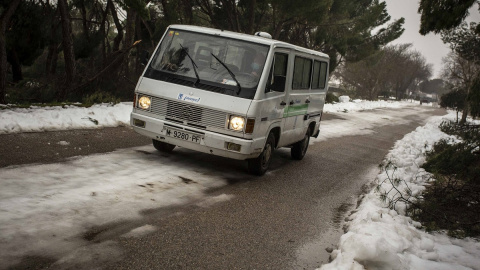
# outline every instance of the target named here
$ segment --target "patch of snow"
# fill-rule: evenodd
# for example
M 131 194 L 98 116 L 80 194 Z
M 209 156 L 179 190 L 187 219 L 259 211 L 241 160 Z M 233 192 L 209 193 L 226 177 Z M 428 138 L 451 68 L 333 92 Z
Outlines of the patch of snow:
M 211 197 L 209 197 L 202 201 L 196 204 L 197 206 L 202 207 L 209 207 L 217 203 L 226 201 L 230 200 L 235 196 L 233 195 L 222 194 L 217 196 Z
M 66 146 L 70 145 L 70 143 L 65 141 L 59 141 L 57 144 L 64 146 Z
M 371 110 L 379 108 L 400 108 L 410 106 L 418 106 L 419 103 L 416 101 L 382 101 L 384 100 L 376 101 L 370 101 L 360 100 L 356 99 L 351 102 L 345 102 L 333 104 L 324 104 L 324 113 L 341 112 L 351 112 L 358 111 Z
M 36 132 L 75 129 L 86 129 L 106 127 L 111 127 L 128 125 L 130 120 L 130 114 L 132 111 L 132 102 L 124 102 L 113 106 L 109 104 L 100 104 L 94 105 L 88 108 L 74 106 L 32 107 L 27 109 L 23 108 L 12 108 L 0 110 L 0 134 L 5 134 L 23 132 Z
M 206 197 L 205 190 L 227 185 L 227 178 L 235 177 L 234 172 L 230 173 L 218 171 L 214 176 L 209 172 L 213 169 L 200 161 L 204 154 L 178 148 L 175 158 L 161 155 L 151 146 L 145 146 L 120 150 L 111 153 L 94 155 L 73 159 L 67 162 L 54 164 L 15 166 L 0 169 L 1 188 L 0 195 L 0 266 L 15 265 L 24 255 L 41 253 L 42 256 L 61 258 L 68 255 L 67 251 L 78 249 L 85 245 L 85 240 L 81 237 L 93 227 L 111 223 L 142 218 L 141 210 L 186 204 L 193 200 L 199 200 Z M 186 161 L 181 159 L 182 151 L 187 151 L 190 158 Z M 183 179 L 193 179 L 195 184 L 186 183 Z M 226 199 L 223 195 L 213 201 Z
M 310 138 L 310 144 L 314 144 L 315 142 L 324 141 L 328 139 L 349 135 L 365 135 L 374 133 L 374 127 L 389 125 L 399 125 L 408 123 L 409 120 L 406 119 L 408 115 L 415 115 L 432 109 L 424 108 L 415 105 L 414 109 L 402 113 L 402 117 L 398 117 L 398 111 L 394 111 L 383 108 L 378 108 L 375 110 L 362 111 L 362 114 L 354 113 L 346 114 L 333 112 L 329 113 L 336 117 L 327 121 L 322 121 L 320 125 L 320 133 L 318 138 Z
M 118 243 L 114 241 L 109 240 L 100 243 L 96 243 L 88 246 L 88 248 L 84 246 L 79 247 L 69 254 L 56 262 L 51 266 L 51 269 L 98 269 L 100 264 L 105 264 L 117 261 L 123 255 L 123 251 L 118 247 Z
M 350 101 L 350 97 L 348 96 L 339 96 L 338 98 L 340 103 L 346 103 Z
M 141 237 L 153 232 L 157 230 L 157 227 L 148 224 L 134 229 L 127 233 L 121 236 L 127 238 L 132 238 Z

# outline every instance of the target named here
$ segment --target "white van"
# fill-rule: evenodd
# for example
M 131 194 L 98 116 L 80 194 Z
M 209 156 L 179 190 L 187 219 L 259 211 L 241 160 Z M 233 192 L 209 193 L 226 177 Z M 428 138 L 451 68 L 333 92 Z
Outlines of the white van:
M 195 26 L 171 25 L 167 30 L 146 67 L 136 86 L 133 112 L 131 114 L 131 124 L 135 131 L 153 139 L 153 146 L 160 151 L 170 152 L 177 146 L 224 157 L 248 161 L 248 169 L 251 174 L 263 175 L 269 166 L 273 150 L 280 147 L 291 147 L 292 159 L 302 160 L 307 150 L 310 137 L 318 136 L 320 123 L 327 89 L 329 57 L 325 54 L 271 39 L 267 33 L 257 33 L 255 36 Z

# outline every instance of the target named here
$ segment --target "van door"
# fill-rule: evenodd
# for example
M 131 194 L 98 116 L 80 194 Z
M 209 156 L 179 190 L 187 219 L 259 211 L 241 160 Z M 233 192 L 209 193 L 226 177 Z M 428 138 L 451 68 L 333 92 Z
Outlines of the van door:
M 266 126 L 264 132 L 268 132 L 267 128 L 272 125 L 280 125 L 282 132 L 280 136 L 280 141 L 276 143 L 279 147 L 282 146 L 284 122 L 285 119 L 283 118 L 284 112 L 287 107 L 287 98 L 286 94 L 288 91 L 287 89 L 290 82 L 287 75 L 289 63 L 289 51 L 285 49 L 276 49 L 275 51 L 271 69 L 269 73 L 266 92 L 261 107 L 261 117 L 262 121 L 268 121 L 270 126 Z
M 287 97 L 288 95 L 287 106 L 284 112 L 285 123 L 284 128 L 285 132 L 288 132 L 288 140 L 287 144 L 292 144 L 304 138 L 305 125 L 309 124 L 303 119 L 307 113 L 310 101 L 310 89 L 312 66 L 312 59 L 296 55 L 294 57 L 293 73 L 291 87 L 288 87 Z
M 323 111 L 325 100 L 327 88 L 328 68 L 328 62 L 322 59 L 315 59 L 314 62 L 312 80 L 311 91 L 309 100 L 310 100 L 308 111 L 309 118 L 313 118 L 317 125 L 319 124 L 321 115 Z

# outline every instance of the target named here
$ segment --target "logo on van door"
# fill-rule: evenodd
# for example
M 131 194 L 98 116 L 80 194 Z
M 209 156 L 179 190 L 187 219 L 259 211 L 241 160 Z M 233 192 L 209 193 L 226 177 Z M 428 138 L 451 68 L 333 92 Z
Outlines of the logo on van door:
M 181 100 L 194 103 L 199 103 L 201 99 L 200 97 L 196 97 L 191 95 L 186 95 L 182 93 L 179 93 L 177 97 L 178 100 Z

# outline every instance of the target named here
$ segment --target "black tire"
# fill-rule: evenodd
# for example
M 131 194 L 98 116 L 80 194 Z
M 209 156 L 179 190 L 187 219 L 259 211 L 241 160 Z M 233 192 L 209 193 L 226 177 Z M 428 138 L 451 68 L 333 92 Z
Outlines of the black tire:
M 153 145 L 158 151 L 167 153 L 171 153 L 176 146 L 174 145 L 152 139 Z
M 262 152 L 257 158 L 251 159 L 248 160 L 248 169 L 249 173 L 255 175 L 260 176 L 264 175 L 268 168 L 271 161 L 272 155 L 275 148 L 275 137 L 273 133 L 270 133 L 268 137 L 264 148 Z
M 309 145 L 310 135 L 310 129 L 308 129 L 303 139 L 300 141 L 294 144 L 293 145 L 291 149 L 291 157 L 295 160 L 302 160 L 306 153 Z

